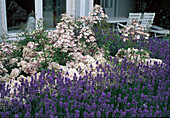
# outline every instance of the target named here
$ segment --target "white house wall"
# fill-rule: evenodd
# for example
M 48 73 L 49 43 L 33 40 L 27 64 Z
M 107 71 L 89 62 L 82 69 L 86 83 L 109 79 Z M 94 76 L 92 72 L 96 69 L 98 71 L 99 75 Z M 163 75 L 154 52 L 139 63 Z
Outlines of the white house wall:
M 86 0 L 80 0 L 80 17 L 86 16 L 85 15 L 86 11 L 85 11 L 87 6 L 86 5 Z
M 0 10 L 0 43 L 2 40 L 1 36 L 2 34 L 2 29 L 1 16 L 1 8 Z
M 6 14 L 6 0 L 0 0 L 0 9 L 1 13 L 0 11 L 1 19 L 1 29 L 4 29 L 2 30 L 7 31 L 7 26 L 6 17 L 7 19 Z
M 76 17 L 81 16 L 79 17 L 88 16 L 88 14 L 91 10 L 92 12 L 93 4 L 93 0 L 77 0 L 76 3 L 77 3 L 76 8 Z
M 86 5 L 85 10 L 85 16 L 88 16 L 89 10 L 89 0 L 86 0 L 85 7 Z
M 66 10 L 67 14 L 70 15 L 76 16 L 76 0 L 67 0 L 66 5 L 67 9 Z
M 89 12 L 92 11 L 93 7 L 94 0 L 93 2 L 93 0 L 89 0 Z
M 38 23 L 39 20 L 43 18 L 43 0 L 35 0 L 35 8 L 36 22 L 36 28 L 38 28 Z M 39 24 L 39 25 L 43 25 L 41 24 Z

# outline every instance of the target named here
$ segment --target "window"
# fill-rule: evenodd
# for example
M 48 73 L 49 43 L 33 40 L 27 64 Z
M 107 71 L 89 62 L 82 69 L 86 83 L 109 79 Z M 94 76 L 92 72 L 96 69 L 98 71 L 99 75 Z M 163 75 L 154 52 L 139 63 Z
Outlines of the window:
M 15 36 L 17 32 L 18 33 L 25 31 L 28 27 L 28 22 L 31 16 L 34 16 L 34 18 L 32 17 L 34 21 L 34 28 L 37 28 L 37 22 L 35 22 L 35 19 L 38 20 L 42 18 L 43 18 L 45 28 L 50 29 L 55 27 L 57 22 L 58 22 L 60 17 L 62 13 L 66 13 L 71 14 L 75 11 L 71 8 L 75 2 L 75 0 L 2 0 L 2 2 L 0 2 L 0 8 L 2 11 L 0 12 L 2 23 L 2 27 L 3 31 L 9 32 L 11 36 Z M 69 3 L 69 4 L 66 3 L 70 2 Z
M 54 28 L 61 17 L 61 14 L 66 13 L 66 0 L 44 0 L 43 3 L 43 13 L 44 23 L 44 27 L 48 29 Z
M 7 30 L 10 32 L 16 32 L 20 31 L 25 30 L 27 26 L 27 22 L 28 18 L 30 15 L 34 15 L 34 0 L 6 0 L 6 8 L 7 24 Z

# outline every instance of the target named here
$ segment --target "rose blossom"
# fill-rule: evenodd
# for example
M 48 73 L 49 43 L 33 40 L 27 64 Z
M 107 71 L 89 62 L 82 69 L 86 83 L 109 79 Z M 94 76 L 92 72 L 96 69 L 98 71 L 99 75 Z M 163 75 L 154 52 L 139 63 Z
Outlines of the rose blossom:
M 19 73 L 20 75 L 20 70 L 17 68 L 13 68 L 15 69 L 12 69 L 10 76 L 13 78 L 18 77 Z

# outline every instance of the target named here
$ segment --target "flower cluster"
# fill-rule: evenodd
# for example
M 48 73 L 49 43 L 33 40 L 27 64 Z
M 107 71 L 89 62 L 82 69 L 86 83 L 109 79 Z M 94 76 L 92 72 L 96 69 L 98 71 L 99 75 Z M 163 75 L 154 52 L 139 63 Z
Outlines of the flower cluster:
M 140 25 L 140 23 L 135 20 L 134 20 L 129 24 L 131 25 L 126 26 L 122 29 L 122 33 L 123 39 L 124 42 L 130 39 L 133 40 L 138 40 L 142 38 L 147 39 L 145 40 L 149 39 L 149 33 L 147 33 L 145 28 Z
M 3 42 L 0 44 L 0 55 L 6 57 L 7 57 L 7 56 L 12 54 L 14 50 L 17 50 L 17 46 L 16 48 L 15 43 L 9 44 L 7 44 Z M 3 60 L 2 58 L 1 60 Z
M 137 61 L 140 61 L 143 57 L 143 59 L 148 58 L 150 58 L 149 53 L 148 53 L 142 49 L 140 50 L 132 48 L 133 49 L 129 48 L 126 50 L 122 48 L 121 50 L 120 48 L 115 56 L 121 60 L 122 60 L 126 57 L 128 59 L 133 60 L 133 61 L 137 59 Z
M 146 65 L 148 62 L 149 66 L 155 65 L 154 64 L 154 62 L 157 62 L 158 64 L 162 64 L 162 60 L 158 59 L 150 58 L 149 53 L 146 51 L 142 49 L 140 50 L 132 48 L 133 49 L 129 48 L 126 50 L 122 48 L 121 50 L 120 48 L 115 56 L 119 59 L 119 62 L 121 62 L 126 58 L 127 60 L 132 62 L 133 63 L 137 62 L 137 64 L 142 63 L 144 63 Z
M 0 42 L 0 68 L 3 69 L 5 64 L 8 64 L 6 62 L 9 58 L 11 54 L 17 50 L 18 50 L 18 47 L 14 44 L 16 43 L 7 44 L 2 42 L 1 44 Z M 15 58 L 12 58 L 9 64 L 12 65 L 19 60 Z
M 59 65 L 58 63 L 54 62 L 49 63 L 49 64 L 48 68 L 50 69 L 54 69 L 56 73 L 57 72 L 61 70 L 59 69 L 63 69 L 61 71 L 61 73 L 63 77 L 67 77 L 71 79 L 72 81 L 74 74 L 75 73 L 77 77 L 81 76 L 82 76 L 82 77 L 86 75 L 86 72 L 91 72 L 93 76 L 96 76 L 97 75 L 97 71 L 96 67 L 97 67 L 96 61 L 98 61 L 98 64 L 102 64 L 100 65 L 104 66 L 106 62 L 106 60 L 101 53 L 96 55 L 93 57 L 89 55 L 87 55 L 83 56 L 82 53 L 78 52 L 73 52 L 68 55 L 71 55 L 74 61 L 67 61 L 66 66 Z
M 93 9 L 89 14 L 91 17 L 92 15 L 94 20 L 100 20 L 98 21 L 103 20 L 109 19 L 108 18 L 108 17 L 105 13 L 104 15 L 103 8 L 101 6 L 96 4 Z
M 108 18 L 108 16 L 103 12 L 103 8 L 99 5 L 96 4 L 91 12 L 89 12 L 89 16 L 84 16 L 83 19 L 85 20 L 85 24 L 88 26 L 93 26 L 93 25 L 98 23 L 102 20 L 107 20 Z
M 74 20 L 73 18 L 66 15 L 67 14 L 62 14 L 62 18 L 61 21 L 63 22 L 57 23 L 56 30 L 52 32 L 49 34 L 49 38 L 51 39 L 49 43 L 53 44 L 53 47 L 55 48 L 59 48 L 63 49 L 61 51 L 65 52 L 70 51 L 76 50 L 77 43 L 76 45 L 77 40 L 75 39 L 74 28 L 75 30 L 74 25 Z
M 0 43 L 0 76 L 1 80 L 0 81 L 4 81 L 4 82 L 9 80 L 9 74 L 6 73 L 10 73 L 13 67 L 17 67 L 16 66 L 18 62 L 20 57 L 15 57 L 11 56 L 12 54 L 17 55 L 16 53 L 21 50 L 18 48 L 20 47 L 17 47 L 15 43 L 10 43 L 12 44 L 2 43 L 4 42 Z M 11 70 L 7 69 L 10 68 L 11 68 Z M 7 67 L 9 68 L 6 68 Z

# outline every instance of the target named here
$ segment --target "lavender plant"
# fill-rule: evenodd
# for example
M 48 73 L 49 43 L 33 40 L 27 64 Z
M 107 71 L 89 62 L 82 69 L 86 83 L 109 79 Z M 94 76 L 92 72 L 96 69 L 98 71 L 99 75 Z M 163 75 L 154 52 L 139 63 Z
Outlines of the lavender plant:
M 169 77 L 169 65 L 165 68 L 155 64 L 152 68 L 148 68 L 148 66 L 142 65 L 136 66 L 131 64 L 124 60 L 121 67 L 113 66 L 106 64 L 105 67 L 98 66 L 98 73 L 102 71 L 103 76 L 99 74 L 95 77 L 91 76 L 91 72 L 87 72 L 85 76 L 81 77 L 77 77 L 75 74 L 72 82 L 69 78 L 63 78 L 59 72 L 56 77 L 54 71 L 48 70 L 47 75 L 44 69 L 39 77 L 35 74 L 30 83 L 30 85 L 27 80 L 22 79 L 21 84 L 18 88 L 16 87 L 13 94 L 9 94 L 10 90 L 5 88 L 5 84 L 2 82 L 0 87 L 1 95 L 1 113 L 0 111 L 1 117 L 13 117 L 17 116 L 22 117 L 49 117 L 47 116 L 56 117 L 64 117 L 68 116 L 73 117 L 119 117 L 117 116 L 126 117 L 167 117 L 170 115 L 168 114 L 169 108 L 168 106 L 169 102 L 169 89 L 168 85 Z M 9 97 L 13 96 L 10 101 L 4 100 L 5 96 Z M 116 59 L 110 61 L 114 64 L 118 63 Z M 144 67 L 144 71 L 139 70 L 139 66 Z M 129 65 L 131 68 L 126 69 Z

